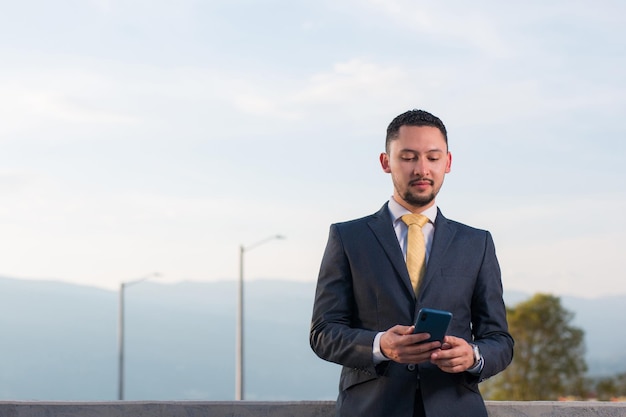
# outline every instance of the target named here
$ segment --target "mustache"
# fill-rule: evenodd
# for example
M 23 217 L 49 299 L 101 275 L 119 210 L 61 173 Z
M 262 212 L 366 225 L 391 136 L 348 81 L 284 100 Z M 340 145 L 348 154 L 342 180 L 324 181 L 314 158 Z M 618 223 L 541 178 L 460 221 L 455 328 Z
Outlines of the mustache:
M 413 185 L 419 182 L 428 182 L 431 186 L 434 185 L 434 181 L 430 179 L 426 178 L 418 178 L 411 180 L 409 183 L 409 185 Z

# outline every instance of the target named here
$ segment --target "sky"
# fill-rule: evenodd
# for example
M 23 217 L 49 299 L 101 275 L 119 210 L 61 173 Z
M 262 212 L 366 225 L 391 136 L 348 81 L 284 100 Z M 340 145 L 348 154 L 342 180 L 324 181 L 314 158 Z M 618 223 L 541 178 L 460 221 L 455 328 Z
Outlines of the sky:
M 24 279 L 53 280 L 111 289 L 157 272 L 159 282 L 236 280 L 239 273 L 239 246 L 245 246 L 245 279 L 316 280 L 330 224 L 376 212 L 392 194 L 391 178 L 379 166 L 387 124 L 397 115 L 415 107 L 432 112 L 445 122 L 454 162 L 436 202 L 446 217 L 492 232 L 506 289 L 588 297 L 626 294 L 626 44 L 626 3 L 619 1 L 527 1 L 305 0 L 301 1 L 223 0 L 58 0 L 0 1 L 0 276 Z

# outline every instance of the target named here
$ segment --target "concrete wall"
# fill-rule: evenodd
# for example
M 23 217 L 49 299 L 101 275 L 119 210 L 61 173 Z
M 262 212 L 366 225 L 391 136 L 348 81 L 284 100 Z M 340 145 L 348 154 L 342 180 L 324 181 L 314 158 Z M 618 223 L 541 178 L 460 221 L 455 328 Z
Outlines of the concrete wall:
M 192 401 L 172 402 L 137 402 L 133 401 L 115 402 L 22 402 L 0 401 L 0 417 L 7 417 L 334 417 L 334 402 L 330 401 L 314 402 L 310 401 L 296 402 L 199 402 Z M 594 402 L 486 402 L 490 417 L 618 417 L 626 416 L 626 403 Z

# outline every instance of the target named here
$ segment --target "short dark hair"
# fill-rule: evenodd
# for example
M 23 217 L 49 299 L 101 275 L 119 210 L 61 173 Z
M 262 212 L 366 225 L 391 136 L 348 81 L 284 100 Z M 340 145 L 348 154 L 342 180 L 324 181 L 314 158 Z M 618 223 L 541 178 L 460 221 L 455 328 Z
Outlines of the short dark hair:
M 386 152 L 389 152 L 389 146 L 391 141 L 397 138 L 401 126 L 431 126 L 439 129 L 443 136 L 447 146 L 448 142 L 447 131 L 442 121 L 437 117 L 423 110 L 413 109 L 399 115 L 392 120 L 387 129 L 385 148 Z

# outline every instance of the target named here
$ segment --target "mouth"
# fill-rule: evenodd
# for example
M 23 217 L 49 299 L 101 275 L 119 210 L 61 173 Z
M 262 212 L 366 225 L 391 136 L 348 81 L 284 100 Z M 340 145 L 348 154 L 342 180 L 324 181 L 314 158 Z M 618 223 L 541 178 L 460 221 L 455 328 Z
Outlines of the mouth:
M 433 186 L 433 181 L 429 179 L 417 179 L 409 182 L 409 186 L 419 188 L 425 188 L 431 186 Z

